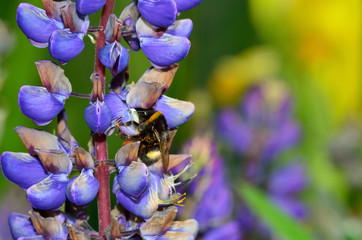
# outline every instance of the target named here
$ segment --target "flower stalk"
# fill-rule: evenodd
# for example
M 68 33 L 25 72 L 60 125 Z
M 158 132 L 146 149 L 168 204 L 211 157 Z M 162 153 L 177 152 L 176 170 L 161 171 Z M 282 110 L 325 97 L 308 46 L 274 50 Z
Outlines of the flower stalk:
M 100 184 L 97 200 L 98 211 L 99 231 L 100 234 L 103 238 L 105 236 L 104 231 L 111 223 L 110 208 L 109 177 L 110 174 L 108 164 L 104 161 L 108 159 L 107 147 L 106 134 L 95 134 L 95 145 L 96 159 L 99 163 L 95 170 L 95 175 L 98 180 Z M 97 35 L 95 57 L 95 64 L 94 71 L 98 74 L 102 89 L 101 91 L 104 95 L 105 83 L 105 66 L 101 62 L 98 57 L 98 53 L 101 48 L 106 45 L 104 32 L 106 28 L 107 22 L 110 15 L 113 11 L 114 5 L 115 0 L 107 0 L 102 10 L 100 25 L 102 29 Z

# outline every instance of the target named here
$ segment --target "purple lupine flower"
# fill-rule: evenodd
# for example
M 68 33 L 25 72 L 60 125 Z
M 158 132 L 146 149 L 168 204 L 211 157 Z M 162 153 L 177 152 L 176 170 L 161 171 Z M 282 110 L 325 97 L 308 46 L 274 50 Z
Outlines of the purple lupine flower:
M 158 166 L 146 166 L 143 162 L 137 161 L 140 144 L 140 142 L 135 142 L 126 145 L 119 150 L 116 155 L 116 164 L 118 173 L 115 177 L 112 190 L 115 195 L 116 193 L 117 200 L 129 211 L 135 215 L 147 219 L 153 216 L 157 209 L 164 204 L 168 205 L 169 203 L 177 202 L 181 195 L 173 191 L 174 187 L 174 180 L 178 177 L 175 177 L 171 174 L 165 174 Z M 173 168 L 181 162 L 188 159 L 189 156 L 172 155 L 170 158 L 169 168 Z
M 111 111 L 108 106 L 103 102 L 105 101 L 99 101 L 98 98 L 95 102 L 91 102 L 89 106 L 85 109 L 84 114 L 84 118 L 87 124 L 92 131 L 92 132 L 97 133 L 104 133 L 108 129 L 111 124 L 112 119 L 112 115 Z
M 137 108 L 147 109 L 154 108 L 155 111 L 160 111 L 165 117 L 169 128 L 173 128 L 181 125 L 187 122 L 190 118 L 194 111 L 194 105 L 190 102 L 180 101 L 161 94 L 167 90 L 171 83 L 168 78 L 173 78 L 178 66 L 173 66 L 172 73 L 154 68 L 147 70 L 137 83 L 134 86 L 130 85 L 123 89 L 121 93 L 112 92 L 105 96 L 105 104 L 111 109 L 112 115 L 112 120 L 121 118 L 122 123 L 134 121 L 136 120 L 132 113 L 132 109 Z M 122 130 L 130 127 L 128 126 L 122 126 Z
M 10 229 L 11 234 L 14 239 L 37 239 L 41 240 L 52 239 L 66 240 L 68 235 L 68 231 L 67 226 L 63 225 L 64 217 L 60 216 L 44 218 L 38 212 L 30 211 L 30 217 L 20 214 L 16 213 L 12 213 L 8 218 Z
M 225 175 L 223 162 L 217 151 L 215 143 L 207 136 L 197 136 L 189 142 L 185 144 L 183 151 L 192 154 L 195 165 L 199 168 L 194 170 L 199 171 L 195 178 L 186 189 L 190 197 L 184 201 L 186 213 L 181 213 L 181 218 L 194 218 L 198 221 L 200 228 L 200 233 L 204 236 L 200 239 L 241 239 L 241 234 L 237 221 L 229 222 L 233 209 L 232 192 Z M 183 169 L 181 165 L 173 170 L 175 174 Z M 181 182 L 186 180 L 181 178 Z M 186 161 L 183 165 L 187 163 Z
M 17 13 L 17 24 L 33 45 L 37 47 L 49 47 L 49 51 L 52 57 L 53 57 L 63 64 L 75 57 L 82 51 L 84 47 L 83 38 L 87 32 L 89 25 L 89 19 L 87 15 L 98 10 L 104 5 L 105 1 L 94 0 L 88 1 L 86 5 L 82 0 L 76 2 L 76 3 L 68 1 L 55 2 L 51 1 L 43 1 L 46 10 L 41 9 L 27 3 L 22 3 L 18 6 Z
M 137 7 L 142 16 L 152 25 L 158 27 L 166 27 L 171 26 L 175 22 L 178 12 L 182 12 L 191 9 L 201 3 L 202 0 L 191 0 L 193 1 L 185 0 L 167 0 L 163 1 L 147 0 L 138 1 Z
M 302 164 L 296 163 L 289 164 L 275 168 L 271 164 L 284 152 L 293 146 L 298 142 L 300 133 L 298 125 L 292 115 L 292 102 L 290 97 L 284 89 L 268 85 L 267 83 L 251 87 L 245 94 L 241 102 L 239 109 L 234 109 L 230 107 L 223 109 L 218 118 L 218 128 L 220 136 L 228 143 L 227 147 L 233 151 L 235 158 L 239 161 L 237 165 L 241 166 L 239 170 L 241 178 L 265 189 L 271 200 L 278 206 L 286 212 L 297 219 L 303 219 L 306 215 L 306 210 L 303 204 L 298 199 L 298 195 L 303 189 L 306 183 L 305 169 Z M 246 206 L 243 203 L 238 210 L 239 223 L 244 235 L 262 234 L 269 235 L 269 231 Z M 255 232 L 257 228 L 258 233 Z
M 28 201 L 34 208 L 43 210 L 58 209 L 66 200 L 68 195 L 68 199 L 72 202 L 79 205 L 85 205 L 89 203 L 93 200 L 97 193 L 99 184 L 93 175 L 93 168 L 84 170 L 80 176 L 69 182 L 68 177 L 72 169 L 72 163 L 69 157 L 75 153 L 71 152 L 74 148 L 69 145 L 77 145 L 77 143 L 71 142 L 73 138 L 68 135 L 69 139 L 64 139 L 61 132 L 59 136 L 64 140 L 60 142 L 55 136 L 45 132 L 20 126 L 15 129 L 21 139 L 28 150 L 30 154 L 22 153 L 3 152 L 0 158 L 2 170 L 5 177 L 10 181 L 18 185 L 26 191 Z M 68 140 L 68 144 L 63 143 Z
M 138 1 L 138 6 L 133 2 L 125 8 L 118 19 L 113 15 L 110 16 L 105 33 L 108 44 L 99 50 L 100 59 L 105 66 L 109 67 L 114 75 L 124 69 L 123 66 L 128 63 L 129 55 L 127 51 L 119 44 L 120 40 L 120 36 L 119 29 L 130 34 L 130 35 L 123 36 L 133 51 L 137 51 L 141 48 L 153 66 L 159 68 L 166 68 L 171 65 L 180 61 L 186 57 L 189 51 L 191 44 L 189 40 L 193 26 L 191 19 L 185 19 L 176 21 L 176 14 L 177 12 L 175 0 L 159 1 L 153 1 L 145 0 L 143 1 Z M 158 17 L 151 17 L 155 15 Z
M 225 109 L 220 112 L 218 120 L 218 127 L 220 134 L 233 148 L 237 152 L 243 155 L 254 155 L 253 149 L 258 149 L 257 156 L 262 161 L 267 161 L 273 159 L 285 150 L 293 146 L 298 142 L 300 133 L 299 128 L 297 124 L 291 115 L 291 100 L 285 93 L 281 93 L 279 99 L 276 99 L 268 93 L 267 86 L 253 86 L 246 94 L 242 100 L 240 110 L 234 110 L 230 108 Z
M 42 83 L 43 87 L 29 86 L 22 86 L 19 92 L 18 99 L 19 107 L 23 114 L 33 120 L 38 126 L 46 125 L 51 122 L 53 118 L 59 114 L 63 110 L 65 101 L 69 96 L 72 90 L 71 84 L 68 79 L 64 74 L 64 70 L 54 63 L 47 60 L 37 61 L 36 64 Z

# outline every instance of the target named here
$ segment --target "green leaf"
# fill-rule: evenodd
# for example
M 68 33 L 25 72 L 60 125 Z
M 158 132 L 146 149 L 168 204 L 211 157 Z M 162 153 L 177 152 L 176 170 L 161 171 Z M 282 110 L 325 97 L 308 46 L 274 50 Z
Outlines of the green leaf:
M 281 238 L 289 240 L 309 240 L 313 239 L 312 235 L 307 231 L 300 226 L 297 222 L 277 207 L 260 191 L 256 188 L 246 183 L 242 183 L 237 185 L 238 186 L 237 191 L 238 193 L 243 199 L 248 206 L 258 218 L 262 220 L 270 229 L 274 234 Z

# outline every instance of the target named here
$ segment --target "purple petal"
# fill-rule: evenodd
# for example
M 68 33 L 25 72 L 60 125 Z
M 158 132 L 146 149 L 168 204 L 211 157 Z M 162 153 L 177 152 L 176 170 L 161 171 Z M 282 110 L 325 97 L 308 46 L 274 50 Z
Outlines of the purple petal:
M 76 0 L 76 4 L 77 10 L 78 12 L 84 15 L 89 15 L 94 13 L 101 9 L 105 4 L 106 2 L 106 0 Z
M 8 180 L 18 185 L 22 188 L 26 189 L 39 182 L 45 179 L 48 175 L 45 170 L 40 160 L 25 153 L 3 152 L 0 158 L 1 162 L 1 168 L 4 175 Z
M 223 239 L 234 240 L 238 240 L 242 239 L 242 235 L 240 229 L 240 228 L 237 223 L 238 222 L 230 222 L 224 225 L 213 229 L 209 231 L 204 235 L 203 240 L 216 240 Z
M 175 36 L 179 36 L 189 38 L 191 34 L 193 28 L 193 24 L 191 20 L 192 19 L 183 19 L 181 20 L 175 21 L 175 23 L 167 29 L 166 33 Z
M 43 9 L 38 8 L 30 4 L 26 3 L 22 3 L 18 5 L 16 19 L 18 25 L 23 32 L 29 39 L 34 46 L 41 47 L 46 47 L 49 39 L 52 33 L 56 30 L 61 29 L 64 27 L 63 23 L 57 21 L 48 17 Z
M 73 203 L 77 205 L 86 205 L 90 203 L 96 196 L 98 192 L 99 187 L 99 183 L 97 179 L 94 177 L 93 173 L 93 169 L 89 169 L 87 170 L 83 169 L 80 175 L 80 176 L 72 178 L 68 183 L 67 185 L 66 194 L 68 199 Z
M 279 126 L 275 126 L 271 131 L 272 131 L 268 140 L 266 143 L 263 154 L 264 159 L 269 160 L 267 159 L 272 159 L 282 152 L 296 144 L 300 138 L 300 132 L 299 127 L 296 123 L 291 120 L 287 121 L 286 121 L 279 123 Z
M 271 198 L 277 206 L 278 206 L 284 211 L 288 214 L 296 219 L 300 219 L 300 220 L 305 218 L 307 213 L 305 206 L 300 202 L 295 199 L 287 197 L 283 197 L 275 195 L 273 196 L 271 196 Z
M 168 97 L 164 95 L 162 95 L 156 103 L 155 105 L 155 109 L 156 111 L 160 111 L 165 117 L 169 128 L 172 128 L 177 127 L 187 122 L 190 118 L 194 112 L 195 108 L 194 104 L 190 102 L 182 101 Z
M 144 53 L 151 62 L 153 64 L 158 65 L 158 69 L 161 65 L 163 67 L 168 66 L 180 61 L 186 57 L 189 51 L 191 44 L 189 40 L 185 37 L 173 36 L 169 34 L 164 34 L 159 38 L 145 37 L 141 38 L 141 47 Z
M 202 0 L 174 0 L 177 6 L 177 10 L 180 12 L 183 12 L 189 10 L 193 8 L 202 2 Z
M 131 119 L 131 117 L 129 115 L 128 108 L 124 101 L 122 101 L 122 97 L 121 94 L 115 92 L 111 92 L 105 96 L 104 101 L 105 103 L 111 111 L 112 113 L 112 120 L 114 120 L 120 117 L 122 117 L 122 119 Z
M 38 234 L 33 226 L 29 216 L 17 213 L 10 213 L 12 214 L 8 217 L 8 221 L 11 234 L 14 239 L 17 239 L 21 237 L 26 237 L 37 236 Z
M 84 113 L 84 117 L 87 124 L 91 130 L 95 133 L 103 133 L 108 129 L 111 124 L 112 118 L 112 113 L 111 111 L 104 102 L 102 102 L 97 99 L 96 101 L 92 103 L 85 109 Z
M 173 24 L 175 21 L 177 13 L 177 8 L 174 0 L 139 0 L 138 3 L 137 7 L 142 16 L 150 23 L 155 26 L 158 27 L 167 27 Z
M 220 134 L 236 152 L 243 153 L 248 149 L 252 137 L 252 133 L 238 113 L 231 109 L 225 109 L 219 114 L 218 121 L 218 130 Z
M 68 179 L 66 174 L 50 174 L 47 178 L 40 182 L 28 188 L 27 193 L 27 197 L 29 202 L 34 208 L 42 210 L 50 210 L 57 209 L 65 202 L 66 198 L 66 188 Z
M 66 63 L 67 62 L 81 53 L 84 47 L 83 39 L 84 35 L 83 33 L 73 33 L 68 29 L 62 29 L 54 31 L 49 40 L 49 50 L 52 57 L 56 59 L 62 63 Z
M 284 195 L 288 195 L 295 194 L 301 191 L 304 187 L 306 183 L 305 169 L 302 165 L 293 164 L 277 170 L 273 172 L 268 184 L 269 191 L 273 194 Z
M 22 86 L 19 92 L 18 97 L 19 108 L 23 114 L 33 120 L 36 124 L 41 126 L 47 124 L 52 121 L 52 119 L 60 113 L 64 106 L 65 96 L 58 94 L 49 93 L 44 87 L 39 87 L 24 85 L 26 86 Z
M 230 190 L 227 185 L 222 181 L 224 180 L 218 181 L 211 181 L 209 188 L 204 192 L 201 202 L 204 204 L 198 206 L 198 207 L 195 211 L 194 217 L 199 223 L 201 228 L 206 228 L 214 223 L 222 222 L 231 214 L 232 208 L 232 195 Z
M 149 218 L 157 211 L 158 205 L 158 199 L 156 190 L 152 188 L 148 188 L 141 196 L 139 199 L 136 199 L 128 196 L 124 193 L 121 190 L 117 192 L 116 197 L 120 204 L 126 209 L 135 215 L 144 219 L 148 219 Z
M 125 167 L 117 176 L 117 179 L 118 183 L 123 191 L 124 192 L 133 197 L 138 198 L 146 189 L 149 185 L 151 176 L 147 167 L 144 163 L 140 162 L 132 162 L 129 166 Z

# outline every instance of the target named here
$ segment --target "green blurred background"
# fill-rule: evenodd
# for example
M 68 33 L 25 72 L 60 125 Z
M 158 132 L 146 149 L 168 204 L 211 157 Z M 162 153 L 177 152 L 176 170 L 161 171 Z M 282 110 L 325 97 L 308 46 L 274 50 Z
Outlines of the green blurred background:
M 362 239 L 362 171 L 361 104 L 362 100 L 361 57 L 361 2 L 357 0 L 319 0 L 315 1 L 301 0 L 204 0 L 198 7 L 181 14 L 181 18 L 191 18 L 195 26 L 191 37 L 192 47 L 187 58 L 183 60 L 167 95 L 178 99 L 194 101 L 196 108 L 195 115 L 190 122 L 181 127 L 175 141 L 174 151 L 196 132 L 212 125 L 213 116 L 220 107 L 237 104 L 245 89 L 261 79 L 274 78 L 284 83 L 290 90 L 294 99 L 296 117 L 302 128 L 303 139 L 297 151 L 304 155 L 310 182 L 304 198 L 312 213 L 305 226 L 325 239 Z M 2 1 L 0 18 L 4 24 L 0 33 L 1 62 L 0 83 L 0 152 L 6 151 L 23 152 L 25 148 L 13 129 L 17 126 L 37 127 L 31 120 L 22 115 L 17 105 L 17 93 L 22 85 L 41 85 L 34 61 L 51 58 L 47 48 L 39 49 L 32 46 L 17 26 L 15 21 L 16 9 L 20 1 Z M 75 59 L 63 67 L 72 84 L 74 92 L 91 93 L 91 83 L 89 79 L 94 67 L 94 45 L 85 37 L 85 50 Z M 83 118 L 83 110 L 89 104 L 87 100 L 71 98 L 66 104 L 69 128 L 82 146 L 86 146 L 91 134 Z M 4 226 L 10 208 L 26 213 L 24 194 L 1 175 L 0 184 L 0 222 Z M 136 81 L 150 65 L 145 56 L 140 52 L 130 54 L 130 81 Z M 122 142 L 118 137 L 112 135 L 109 139 L 109 157 L 113 157 Z M 118 16 L 123 8 L 130 1 L 116 1 L 115 12 Z M 100 13 L 91 16 L 91 26 L 97 26 Z M 55 122 L 41 129 L 55 132 Z M 42 7 L 41 0 L 29 0 L 31 4 Z M 0 231 L 6 231 L 2 226 Z

